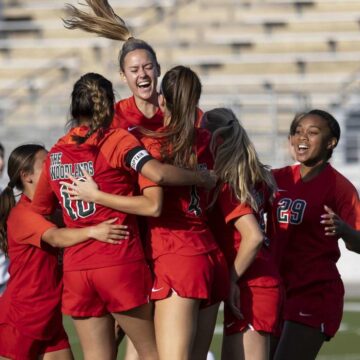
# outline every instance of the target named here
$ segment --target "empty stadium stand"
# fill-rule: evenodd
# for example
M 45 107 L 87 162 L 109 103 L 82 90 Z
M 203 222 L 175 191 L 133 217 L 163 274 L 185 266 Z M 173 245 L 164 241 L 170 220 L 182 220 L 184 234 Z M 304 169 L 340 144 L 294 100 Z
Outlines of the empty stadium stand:
M 290 161 L 287 152 L 287 130 L 295 113 L 311 108 L 323 108 L 336 114 L 342 123 L 345 144 L 335 161 L 357 163 L 360 157 L 360 108 L 358 98 L 360 72 L 360 2 L 356 0 L 177 0 L 108 0 L 116 11 L 132 28 L 135 35 L 151 43 L 157 51 L 163 72 L 177 64 L 185 64 L 196 70 L 201 77 L 204 89 L 200 106 L 205 110 L 219 106 L 232 107 L 248 130 L 264 162 L 277 165 Z M 73 0 L 3 0 L 0 10 L 0 138 L 11 147 L 28 140 L 40 140 L 49 146 L 62 132 L 66 120 L 70 93 L 74 80 L 87 71 L 100 72 L 113 81 L 119 98 L 129 94 L 118 75 L 117 53 L 121 44 L 78 31 L 66 30 L 62 24 L 65 2 L 77 3 Z

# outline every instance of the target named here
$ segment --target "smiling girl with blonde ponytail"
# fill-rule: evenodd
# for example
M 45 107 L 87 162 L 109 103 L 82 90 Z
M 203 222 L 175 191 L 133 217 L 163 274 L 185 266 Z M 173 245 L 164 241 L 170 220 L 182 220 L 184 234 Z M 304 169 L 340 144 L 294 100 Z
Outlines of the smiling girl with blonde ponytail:
M 148 43 L 142 40 L 135 38 L 122 18 L 116 14 L 110 5 L 107 0 L 84 0 L 90 12 L 83 11 L 72 5 L 67 5 L 66 9 L 68 17 L 64 20 L 65 27 L 69 29 L 80 29 L 110 39 L 123 42 L 118 59 L 121 80 L 127 84 L 133 95 L 116 103 L 115 108 L 115 114 L 112 127 L 125 129 L 132 132 L 136 137 L 141 137 L 140 133 L 136 131 L 136 127 L 141 126 L 150 130 L 155 130 L 162 126 L 163 115 L 158 105 L 157 86 L 157 80 L 160 75 L 160 68 L 155 51 Z

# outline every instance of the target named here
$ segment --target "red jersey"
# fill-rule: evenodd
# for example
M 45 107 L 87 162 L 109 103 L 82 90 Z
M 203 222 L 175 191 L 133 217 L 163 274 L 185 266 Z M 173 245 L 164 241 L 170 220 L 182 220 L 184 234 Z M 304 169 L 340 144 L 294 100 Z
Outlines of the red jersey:
M 346 222 L 356 229 L 360 229 L 360 211 L 358 194 L 354 186 L 341 174 L 328 164 L 319 175 L 307 182 L 302 181 L 300 173 L 300 165 L 295 165 L 278 169 L 273 172 L 278 185 L 278 189 L 269 218 L 269 224 L 268 229 L 270 236 L 274 241 L 276 258 L 287 290 L 296 287 L 305 286 L 316 282 L 340 279 L 336 264 L 340 254 L 338 243 L 338 239 L 330 236 L 325 236 L 324 225 L 320 223 L 321 215 L 325 213 L 324 205 L 328 206 Z
M 10 324 L 16 328 L 22 333 L 34 339 L 43 340 L 51 339 L 59 331 L 58 324 L 62 324 L 60 304 L 62 288 L 61 270 L 58 264 L 58 251 L 40 240 L 43 233 L 55 225 L 31 210 L 31 201 L 23 194 L 18 203 L 11 211 L 7 223 L 7 235 L 10 263 L 9 269 L 10 277 L 6 290 L 0 300 L 0 324 Z
M 129 225 L 130 239 L 121 241 L 120 245 L 113 245 L 91 239 L 66 249 L 64 255 L 64 271 L 81 270 L 117 265 L 143 258 L 143 252 L 139 237 L 136 216 L 124 213 L 93 203 L 89 203 L 82 201 L 70 201 L 68 196 L 64 191 L 64 186 L 60 185 L 60 181 L 68 181 L 66 173 L 70 174 L 76 178 L 82 178 L 81 168 L 84 168 L 95 180 L 101 191 L 118 195 L 132 196 L 136 178 L 131 167 L 136 168 L 139 163 L 151 158 L 135 137 L 121 129 L 110 129 L 104 132 L 101 140 L 97 140 L 97 133 L 93 134 L 84 144 L 77 145 L 72 138 L 73 134 L 83 136 L 89 131 L 87 127 L 73 128 L 69 133 L 59 140 L 49 153 L 37 188 L 32 207 L 41 214 L 48 214 L 52 212 L 54 201 L 54 194 L 62 207 L 66 227 L 77 228 L 93 225 L 112 218 L 118 218 L 117 223 Z
M 255 190 L 255 196 L 259 210 L 256 213 L 249 204 L 239 203 L 228 184 L 225 184 L 219 193 L 216 206 L 211 213 L 211 219 L 212 229 L 226 258 L 229 268 L 234 262 L 241 243 L 241 235 L 234 225 L 235 221 L 242 216 L 249 214 L 253 214 L 257 219 L 261 228 L 263 229 L 264 218 L 263 220 L 265 192 L 261 189 Z M 279 284 L 279 275 L 273 258 L 269 248 L 268 240 L 264 233 L 264 243 L 253 262 L 246 271 L 240 278 L 240 284 L 246 284 L 249 286 L 275 286 Z
M 150 118 L 146 117 L 139 109 L 136 104 L 134 95 L 130 97 L 122 100 L 121 100 L 115 104 L 115 111 L 113 121 L 111 127 L 114 128 L 121 128 L 131 132 L 134 136 L 138 138 L 142 138 L 143 136 L 140 132 L 136 130 L 136 127 L 140 126 L 152 131 L 156 131 L 163 126 L 163 113 L 159 107 L 156 113 Z M 198 117 L 196 127 L 200 127 L 200 122 L 203 112 L 198 108 Z
M 138 108 L 136 104 L 134 96 L 116 102 L 114 116 L 112 124 L 112 128 L 121 128 L 133 133 L 133 135 L 138 138 L 142 137 L 141 133 L 134 131 L 136 127 L 141 126 L 149 130 L 155 131 L 160 128 L 163 124 L 163 114 L 159 107 L 157 111 L 151 118 L 147 118 Z
M 217 245 L 207 224 L 207 218 L 206 209 L 208 205 L 208 193 L 203 189 L 195 186 L 167 187 L 163 187 L 164 193 L 163 209 L 160 217 L 156 218 L 148 218 L 148 223 L 151 235 L 150 246 L 148 247 L 149 255 L 154 259 L 161 255 L 171 253 L 175 253 L 179 255 L 194 255 L 207 253 L 217 248 Z M 211 136 L 209 132 L 204 129 L 196 129 L 196 139 L 195 144 L 198 164 L 198 168 L 212 169 L 213 165 L 213 159 L 209 147 Z M 153 157 L 162 160 L 160 153 L 161 140 L 151 138 L 143 139 L 144 144 Z M 142 190 L 147 187 L 156 185 L 140 175 L 139 183 Z

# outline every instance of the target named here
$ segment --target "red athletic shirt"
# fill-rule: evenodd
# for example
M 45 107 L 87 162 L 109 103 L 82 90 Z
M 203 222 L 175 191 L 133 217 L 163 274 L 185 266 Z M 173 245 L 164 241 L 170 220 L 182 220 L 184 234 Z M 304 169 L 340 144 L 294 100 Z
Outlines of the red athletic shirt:
M 115 112 L 112 124 L 112 128 L 121 128 L 133 133 L 137 138 L 142 138 L 142 134 L 135 130 L 136 126 L 141 126 L 149 130 L 155 131 L 160 128 L 163 124 L 163 114 L 159 107 L 155 114 L 151 118 L 147 118 L 138 108 L 136 104 L 134 96 L 116 102 L 115 108 Z
M 207 253 L 217 248 L 217 245 L 207 224 L 207 218 L 206 209 L 208 205 L 208 193 L 202 189 L 195 186 L 183 186 L 181 187 L 163 187 L 164 193 L 164 197 L 163 208 L 161 216 L 157 218 L 148 218 L 148 222 L 150 230 L 150 245 L 148 248 L 148 255 L 154 259 L 163 254 L 174 253 L 181 255 L 194 255 Z M 212 169 L 213 165 L 213 159 L 209 149 L 209 145 L 211 138 L 211 134 L 204 129 L 196 129 L 196 148 L 198 168 L 203 168 Z M 157 140 L 152 138 L 142 139 L 145 146 L 154 158 L 161 160 L 160 150 L 161 140 Z M 139 183 L 142 190 L 148 186 L 158 186 L 140 175 Z
M 241 244 L 241 235 L 234 225 L 235 221 L 242 216 L 249 214 L 253 214 L 257 219 L 261 228 L 263 228 L 263 215 L 265 194 L 262 188 L 257 189 L 255 195 L 259 209 L 256 213 L 249 204 L 240 203 L 233 194 L 228 184 L 225 184 L 218 195 L 216 207 L 210 212 L 210 219 L 211 227 L 220 246 L 223 251 L 230 268 L 234 262 L 239 248 Z M 249 286 L 277 286 L 279 283 L 279 275 L 272 255 L 268 246 L 268 240 L 264 233 L 264 243 L 253 262 L 246 271 L 240 278 L 240 284 L 245 284 Z
M 156 131 L 163 126 L 163 113 L 159 107 L 157 111 L 151 118 L 147 118 L 139 109 L 136 104 L 134 96 L 118 101 L 115 105 L 115 112 L 111 128 L 121 128 L 131 132 L 134 136 L 138 138 L 142 138 L 143 136 L 140 132 L 136 130 L 136 127 L 140 126 L 152 131 Z M 198 118 L 196 126 L 198 127 L 203 113 L 199 108 L 198 110 Z
M 58 251 L 41 240 L 42 234 L 55 225 L 31 210 L 31 201 L 23 194 L 18 203 L 11 211 L 7 223 L 7 235 L 10 263 L 9 269 L 10 277 L 6 290 L 0 300 L 0 324 L 10 324 L 29 337 L 41 340 L 51 339 L 58 330 L 57 326 L 62 326 L 60 304 L 62 287 L 61 270 L 58 264 Z
M 346 222 L 356 229 L 360 229 L 360 211 L 358 194 L 354 186 L 329 164 L 319 175 L 307 182 L 302 181 L 300 173 L 300 165 L 295 165 L 278 169 L 273 172 L 278 185 L 278 191 L 269 216 L 269 224 L 268 229 L 270 238 L 274 240 L 274 252 L 287 290 L 322 281 L 333 280 L 340 278 L 336 263 L 340 255 L 337 238 L 330 236 L 325 236 L 324 225 L 320 223 L 320 216 L 325 213 L 324 205 L 328 206 Z
M 78 228 L 96 224 L 112 218 L 118 218 L 117 223 L 128 225 L 131 235 L 130 239 L 121 241 L 121 245 L 113 245 L 94 240 L 90 240 L 66 249 L 64 255 L 64 270 L 67 271 L 106 267 L 143 259 L 143 252 L 139 237 L 136 216 L 123 213 L 97 204 L 80 201 L 69 201 L 68 196 L 62 191 L 63 187 L 59 181 L 67 180 L 66 173 L 70 173 L 76 178 L 82 178 L 80 169 L 84 168 L 94 179 L 102 191 L 119 195 L 132 196 L 136 179 L 132 168 L 136 169 L 139 164 L 151 158 L 135 137 L 122 129 L 108 129 L 102 136 L 101 140 L 97 141 L 97 133 L 93 134 L 84 144 L 78 145 L 72 139 L 73 134 L 84 135 L 89 131 L 85 126 L 73 129 L 56 143 L 49 153 L 37 188 L 32 207 L 41 214 L 51 214 L 54 204 L 54 193 L 62 208 L 66 226 L 72 228 Z

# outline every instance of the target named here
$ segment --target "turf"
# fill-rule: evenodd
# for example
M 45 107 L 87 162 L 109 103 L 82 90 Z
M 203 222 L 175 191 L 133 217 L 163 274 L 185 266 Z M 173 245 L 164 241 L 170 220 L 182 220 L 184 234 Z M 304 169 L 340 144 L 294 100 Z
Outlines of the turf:
M 345 311 L 340 329 L 335 338 L 330 341 L 325 343 L 317 359 L 320 360 L 360 360 L 360 311 L 356 310 L 357 311 Z M 68 334 L 74 355 L 76 360 L 81 360 L 82 358 L 80 346 L 70 318 L 64 316 L 64 324 Z M 216 359 L 220 359 L 221 344 L 222 312 L 220 312 L 218 318 L 216 329 L 211 348 L 211 350 L 214 354 Z M 124 347 L 122 343 L 119 352 L 118 359 L 123 359 L 124 353 Z M 356 304 L 360 307 L 359 303 Z

